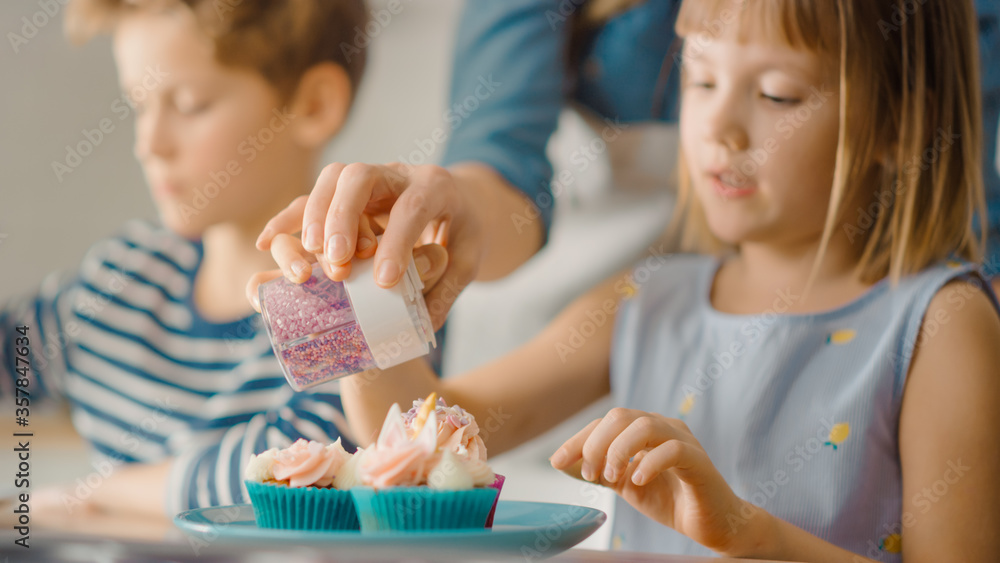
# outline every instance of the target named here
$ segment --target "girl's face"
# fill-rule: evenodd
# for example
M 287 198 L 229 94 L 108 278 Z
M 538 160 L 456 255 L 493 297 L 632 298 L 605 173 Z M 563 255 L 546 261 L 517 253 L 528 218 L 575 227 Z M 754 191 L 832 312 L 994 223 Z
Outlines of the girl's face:
M 839 97 L 836 84 L 826 77 L 818 55 L 778 44 L 736 41 L 735 23 L 720 36 L 696 35 L 687 37 L 683 54 L 684 79 L 680 123 L 682 149 L 694 191 L 704 211 L 708 225 L 716 237 L 730 244 L 753 242 L 800 244 L 821 237 L 832 188 L 838 133 Z
M 135 153 L 141 164 L 164 226 L 188 238 L 199 238 L 208 227 L 227 221 L 259 229 L 264 221 L 307 186 L 295 184 L 306 176 L 310 163 L 303 150 L 295 145 L 290 134 L 295 118 L 283 106 L 275 89 L 256 71 L 221 66 L 215 59 L 213 44 L 187 10 L 177 9 L 163 12 L 143 11 L 123 17 L 114 34 L 114 53 L 123 90 L 135 107 Z

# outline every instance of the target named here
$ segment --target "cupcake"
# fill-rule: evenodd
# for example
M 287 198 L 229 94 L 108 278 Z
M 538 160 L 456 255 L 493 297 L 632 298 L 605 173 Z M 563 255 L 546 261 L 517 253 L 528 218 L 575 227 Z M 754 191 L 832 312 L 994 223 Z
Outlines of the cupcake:
M 485 445 L 479 433 L 479 427 L 473 415 L 456 405 L 448 406 L 443 398 L 437 398 L 436 403 L 433 399 L 437 395 L 433 393 L 427 400 L 421 399 L 414 400 L 412 408 L 402 415 L 404 427 L 412 438 L 419 430 L 419 425 L 425 424 L 432 405 L 436 419 L 437 447 L 441 450 L 451 450 L 460 456 L 476 458 L 486 462 L 486 450 Z
M 483 528 L 498 496 L 498 489 L 493 487 L 497 477 L 485 462 L 486 451 L 471 415 L 455 407 L 439 421 L 436 406 L 448 410 L 445 405 L 435 403 L 432 394 L 411 416 L 403 414 L 397 403 L 391 407 L 377 440 L 370 448 L 357 454 L 349 478 L 361 483 L 351 489 L 363 532 L 474 528 Z M 449 421 L 447 417 L 458 413 L 462 415 Z
M 421 399 L 414 400 L 411 409 L 402 415 L 405 427 L 411 437 L 415 434 L 414 425 L 420 417 L 420 413 L 426 409 L 425 405 L 429 402 L 434 405 L 434 411 L 437 421 L 437 447 L 442 450 L 450 450 L 463 457 L 471 457 L 486 461 L 486 447 L 479 433 L 479 427 L 474 416 L 457 405 L 448 406 L 443 398 L 439 398 L 434 402 L 435 392 L 427 400 Z M 497 474 L 493 483 L 487 486 L 497 489 L 498 494 L 488 515 L 485 527 L 492 528 L 496 507 L 505 477 Z M 422 416 L 426 419 L 427 413 Z
M 252 456 L 245 469 L 245 483 L 258 527 L 303 530 L 359 530 L 359 525 L 350 492 L 336 485 L 350 482 L 344 476 L 345 471 L 352 469 L 355 456 L 346 452 L 339 439 L 328 446 L 319 442 L 300 439 L 285 449 L 273 448 L 257 455 Z

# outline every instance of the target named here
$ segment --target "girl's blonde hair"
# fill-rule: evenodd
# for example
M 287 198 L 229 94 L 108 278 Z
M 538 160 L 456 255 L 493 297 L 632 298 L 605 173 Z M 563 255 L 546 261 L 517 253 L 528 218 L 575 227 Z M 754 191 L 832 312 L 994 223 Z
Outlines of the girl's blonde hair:
M 893 281 L 951 257 L 979 262 L 985 241 L 985 204 L 981 172 L 982 132 L 975 16 L 971 0 L 684 0 L 676 24 L 678 35 L 721 33 L 722 26 L 736 21 L 740 40 L 760 37 L 817 53 L 839 76 L 839 131 L 833 187 L 814 275 L 832 236 L 841 227 L 850 241 L 865 245 L 857 268 L 860 279 L 870 284 L 889 275 Z M 717 252 L 726 248 L 708 230 L 681 158 L 680 198 L 675 234 L 685 250 Z M 981 234 L 975 233 L 974 218 L 978 218 Z

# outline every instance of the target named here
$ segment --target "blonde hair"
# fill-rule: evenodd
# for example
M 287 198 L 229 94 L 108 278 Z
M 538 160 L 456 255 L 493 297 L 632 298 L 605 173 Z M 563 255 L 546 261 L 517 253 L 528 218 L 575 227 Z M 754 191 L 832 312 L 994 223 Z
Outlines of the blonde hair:
M 979 262 L 985 241 L 985 205 L 981 169 L 981 115 L 975 17 L 971 0 L 927 0 L 919 4 L 902 0 L 742 0 L 684 0 L 676 25 L 679 36 L 709 31 L 723 19 L 736 19 L 740 41 L 752 35 L 817 53 L 839 75 L 839 130 L 833 186 L 814 276 L 832 236 L 843 221 L 856 211 L 867 225 L 844 224 L 845 234 L 853 241 L 856 234 L 865 244 L 856 272 L 861 280 L 870 284 L 887 276 L 893 281 L 951 257 Z M 710 234 L 681 158 L 679 213 L 674 222 L 674 234 L 684 250 L 718 252 L 727 248 Z M 852 210 L 846 206 L 857 201 L 870 202 L 863 208 Z M 983 231 L 977 235 L 972 221 L 977 216 Z
M 356 92 L 365 68 L 367 41 L 357 41 L 368 20 L 364 0 L 283 0 L 278 2 L 265 0 L 73 0 L 66 11 L 66 33 L 75 43 L 82 43 L 98 33 L 110 31 L 121 16 L 131 11 L 185 7 L 193 12 L 201 29 L 214 40 L 216 60 L 222 65 L 255 69 L 286 98 L 293 93 L 305 72 L 317 63 L 332 62 L 344 68 L 351 82 L 352 91 Z

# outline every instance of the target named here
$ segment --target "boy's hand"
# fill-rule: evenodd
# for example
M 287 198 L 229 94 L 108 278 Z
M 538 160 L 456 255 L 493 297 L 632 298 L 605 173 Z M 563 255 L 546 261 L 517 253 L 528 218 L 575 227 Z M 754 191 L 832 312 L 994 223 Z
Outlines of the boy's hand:
M 647 412 L 615 407 L 604 418 L 595 420 L 561 446 L 551 458 L 552 467 L 572 474 L 578 470 L 583 479 L 609 487 L 643 514 L 686 535 L 700 544 L 722 553 L 733 550 L 749 533 L 740 522 L 747 522 L 741 515 L 745 502 L 735 495 L 683 421 Z
M 335 163 L 324 167 L 310 196 L 300 198 L 269 221 L 257 241 L 257 247 L 262 250 L 271 249 L 286 276 L 294 282 L 306 279 L 309 273 L 301 268 L 306 253 L 324 257 L 324 270 L 331 279 L 341 281 L 349 275 L 351 258 L 375 255 L 376 282 L 383 287 L 393 287 L 400 280 L 415 246 L 419 243 L 436 243 L 449 249 L 449 261 L 441 277 L 448 283 L 438 284 L 425 294 L 434 327 L 440 327 L 458 294 L 476 277 L 484 250 L 479 222 L 448 169 L 430 165 L 411 167 L 396 163 L 381 165 Z M 372 227 L 365 217 L 388 215 L 382 242 L 376 246 Z M 291 235 L 302 230 L 298 247 L 279 242 L 281 234 Z M 271 247 L 280 243 L 285 247 L 275 254 Z

